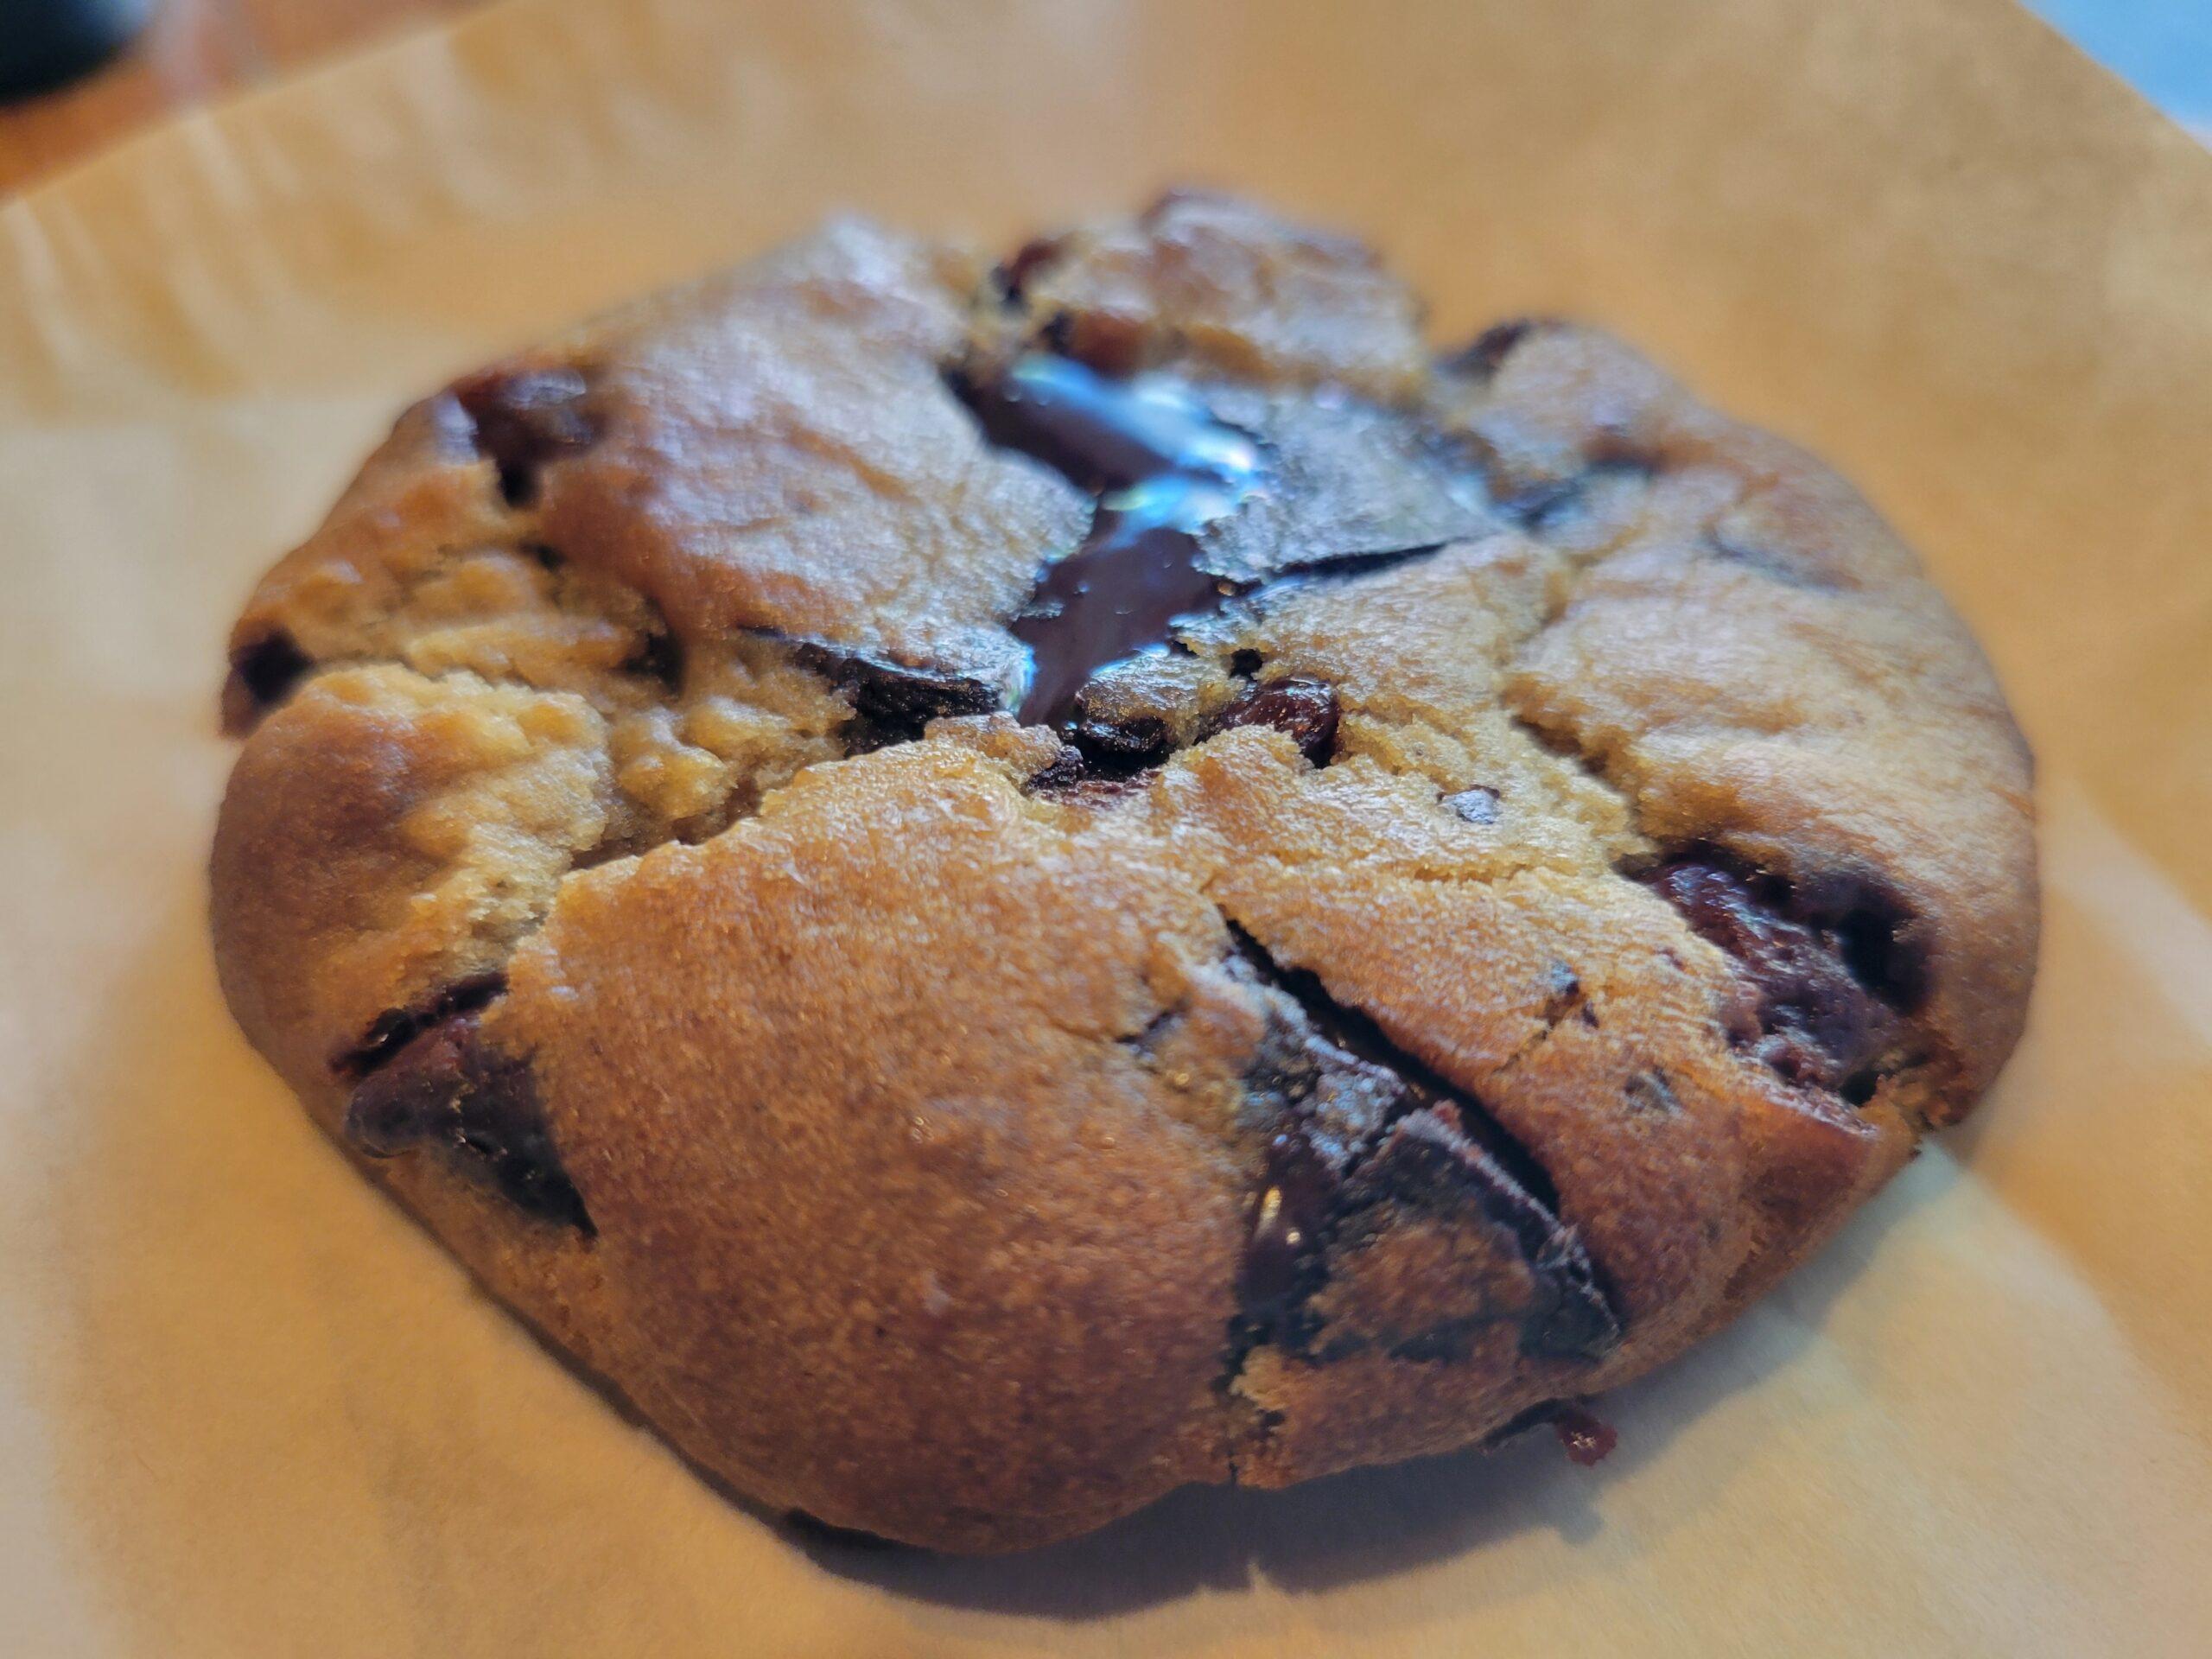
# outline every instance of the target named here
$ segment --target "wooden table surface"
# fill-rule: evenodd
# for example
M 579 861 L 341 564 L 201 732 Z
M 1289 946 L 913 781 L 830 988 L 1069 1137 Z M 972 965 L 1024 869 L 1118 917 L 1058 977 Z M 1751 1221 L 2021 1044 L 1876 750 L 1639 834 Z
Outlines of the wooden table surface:
M 26 100 L 0 104 L 0 198 L 4 196 L 173 111 L 247 86 L 353 46 L 366 44 L 414 22 L 460 10 L 472 0 L 156 0 L 156 15 L 138 40 L 112 62 L 68 88 Z

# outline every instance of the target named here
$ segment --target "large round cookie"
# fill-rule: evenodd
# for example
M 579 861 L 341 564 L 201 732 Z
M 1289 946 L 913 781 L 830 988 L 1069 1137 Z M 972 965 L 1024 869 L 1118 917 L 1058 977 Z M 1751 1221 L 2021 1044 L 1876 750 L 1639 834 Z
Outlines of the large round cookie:
M 1411 298 L 1360 246 L 1217 198 L 1177 195 L 1127 222 L 1033 243 L 999 267 L 854 222 L 469 377 L 407 412 L 319 531 L 264 579 L 234 632 L 226 715 L 245 737 L 213 849 L 214 933 L 238 1020 L 323 1123 L 518 1312 L 615 1385 L 683 1451 L 766 1504 L 943 1548 L 1003 1549 L 1078 1533 L 1188 1481 L 1268 1485 L 1489 1439 L 1646 1370 L 1725 1321 L 1802 1256 L 1990 1082 L 2020 1029 L 2037 931 L 2029 760 L 1980 653 L 1891 534 L 1850 488 L 1795 448 L 1712 413 L 1628 350 L 1583 327 L 1516 322 L 1433 358 Z

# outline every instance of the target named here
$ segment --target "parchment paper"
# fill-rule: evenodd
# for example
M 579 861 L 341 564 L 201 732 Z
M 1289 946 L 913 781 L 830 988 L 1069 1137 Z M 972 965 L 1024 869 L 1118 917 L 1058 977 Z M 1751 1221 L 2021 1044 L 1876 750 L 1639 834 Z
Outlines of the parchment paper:
M 0 213 L 0 1653 L 40 1656 L 912 1654 L 2202 1654 L 2212 1650 L 2212 158 L 2003 0 L 1802 0 L 950 4 L 518 0 L 452 28 L 159 133 Z M 1545 1442 L 1326 1482 L 1286 1496 L 1188 1493 L 1086 1542 L 991 1563 L 804 1548 L 705 1485 L 540 1349 L 327 1149 L 226 1020 L 204 946 L 200 860 L 229 753 L 212 732 L 224 626 L 255 573 L 310 524 L 401 400 L 484 355 L 639 289 L 759 248 L 840 204 L 988 238 L 1134 202 L 1173 177 L 1231 183 L 1375 236 L 1433 297 L 1443 336 L 1520 309 L 1585 313 L 1624 331 L 1717 399 L 1824 451 L 1890 512 L 1987 640 L 2044 762 L 2049 935 L 2031 1033 L 1993 1098 L 1738 1329 L 1608 1405 L 1621 1449 L 1586 1471 Z

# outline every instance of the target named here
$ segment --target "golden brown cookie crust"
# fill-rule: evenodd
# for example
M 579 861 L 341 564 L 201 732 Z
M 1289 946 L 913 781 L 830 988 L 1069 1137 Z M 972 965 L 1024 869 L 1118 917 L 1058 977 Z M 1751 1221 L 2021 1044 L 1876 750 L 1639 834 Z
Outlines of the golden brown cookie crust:
M 1037 241 L 1001 268 L 853 221 L 467 378 L 407 413 L 317 533 L 264 579 L 234 632 L 226 717 L 245 737 L 213 854 L 213 923 L 225 988 L 241 1025 L 323 1123 L 506 1301 L 617 1387 L 682 1450 L 767 1506 L 947 1549 L 1014 1548 L 1084 1531 L 1190 1481 L 1269 1484 L 1476 1442 L 1645 1371 L 1724 1322 L 1811 1249 L 1993 1077 L 2021 1027 L 2037 926 L 2029 758 L 1980 652 L 1878 516 L 1818 461 L 1707 410 L 1630 350 L 1585 327 L 1518 322 L 1432 359 L 1412 299 L 1363 247 L 1218 197 L 1173 195 L 1134 220 Z M 1073 728 L 1019 721 L 1040 569 L 1097 544 L 1122 497 L 997 426 L 1038 356 L 1173 389 L 1266 470 L 1195 538 L 1232 591 L 1169 652 L 1092 681 Z

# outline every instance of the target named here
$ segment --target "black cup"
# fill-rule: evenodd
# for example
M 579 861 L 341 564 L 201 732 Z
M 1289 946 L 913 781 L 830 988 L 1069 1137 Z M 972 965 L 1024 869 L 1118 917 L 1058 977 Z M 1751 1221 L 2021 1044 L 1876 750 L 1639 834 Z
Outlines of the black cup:
M 0 99 L 16 98 L 58 86 L 99 65 L 137 34 L 146 20 L 152 0 L 0 0 Z

